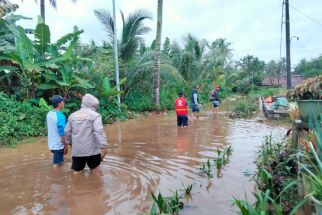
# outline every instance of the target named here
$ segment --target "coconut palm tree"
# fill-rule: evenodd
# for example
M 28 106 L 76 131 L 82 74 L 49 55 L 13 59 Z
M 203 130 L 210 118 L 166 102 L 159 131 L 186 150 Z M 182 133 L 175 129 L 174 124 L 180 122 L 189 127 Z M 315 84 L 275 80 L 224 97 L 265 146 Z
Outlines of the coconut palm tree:
M 44 23 L 45 21 L 45 0 L 40 0 L 40 12 L 42 19 L 43 17 Z M 50 5 L 56 9 L 57 3 L 57 1 L 55 0 L 49 0 Z M 74 2 L 76 2 L 76 0 L 71 0 Z M 38 0 L 35 0 L 35 2 L 38 2 Z
M 160 105 L 160 52 L 161 40 L 162 20 L 162 14 L 163 4 L 163 0 L 158 0 L 157 22 L 157 27 L 156 42 L 155 53 L 155 57 L 154 62 L 155 60 L 154 69 L 153 88 L 153 101 L 155 105 L 155 107 L 159 107 Z
M 202 73 L 205 69 L 204 59 L 206 51 L 206 47 L 207 41 L 203 40 L 199 40 L 194 36 L 190 34 L 188 34 L 185 39 L 185 46 L 182 52 L 180 63 L 180 71 L 186 81 L 190 81 L 197 80 L 198 78 Z
M 8 0 L 1 0 L 0 3 L 0 17 L 3 17 L 11 12 L 13 12 L 19 7 L 18 4 L 14 4 L 12 3 Z
M 121 10 L 122 21 L 123 25 L 120 40 L 118 44 L 120 47 L 119 58 L 125 63 L 130 61 L 134 56 L 139 47 L 140 43 L 142 39 L 141 36 L 147 33 L 151 30 L 149 27 L 144 26 L 143 21 L 147 19 L 152 19 L 149 13 L 143 10 L 138 10 L 132 13 L 126 18 Z M 109 41 L 112 47 L 113 46 L 114 24 L 113 17 L 110 12 L 103 9 L 94 10 L 94 13 L 98 19 L 102 24 L 106 32 L 109 37 Z
M 226 39 L 220 38 L 214 41 L 209 48 L 210 48 L 210 56 L 209 56 L 215 64 L 214 66 L 226 66 L 232 56 L 232 49 L 230 48 L 231 44 L 231 43 L 226 41 Z

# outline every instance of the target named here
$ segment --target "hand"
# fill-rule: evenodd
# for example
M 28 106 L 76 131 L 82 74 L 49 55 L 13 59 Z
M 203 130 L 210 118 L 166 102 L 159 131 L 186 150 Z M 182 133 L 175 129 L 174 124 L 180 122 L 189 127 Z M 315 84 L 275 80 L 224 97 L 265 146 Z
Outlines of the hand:
M 101 155 L 102 161 L 103 159 L 106 155 L 107 153 L 107 149 L 106 148 L 102 148 L 101 151 Z
M 65 156 L 68 152 L 68 145 L 65 145 L 64 150 L 64 154 Z

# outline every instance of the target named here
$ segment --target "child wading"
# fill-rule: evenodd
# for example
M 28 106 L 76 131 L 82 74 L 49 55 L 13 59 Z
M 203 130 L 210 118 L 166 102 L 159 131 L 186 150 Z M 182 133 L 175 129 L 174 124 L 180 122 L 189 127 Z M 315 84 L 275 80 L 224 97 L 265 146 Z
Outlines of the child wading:
M 175 108 L 177 116 L 177 123 L 178 127 L 182 127 L 180 126 L 187 127 L 188 125 L 188 112 L 187 101 L 185 97 L 184 99 L 184 95 L 181 91 L 178 95 L 179 95 L 179 99 L 178 97 L 175 101 Z

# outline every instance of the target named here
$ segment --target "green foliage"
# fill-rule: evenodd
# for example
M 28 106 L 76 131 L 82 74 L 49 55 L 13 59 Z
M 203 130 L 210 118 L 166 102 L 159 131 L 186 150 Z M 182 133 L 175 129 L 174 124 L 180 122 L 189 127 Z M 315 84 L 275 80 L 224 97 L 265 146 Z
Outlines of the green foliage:
M 183 203 L 179 201 L 182 197 L 181 195 L 180 197 L 177 191 L 175 191 L 172 196 L 168 197 L 163 197 L 160 192 L 157 197 L 155 195 L 152 191 L 151 193 L 151 197 L 153 201 L 152 207 L 151 207 L 150 211 L 150 215 L 165 214 L 178 214 L 181 208 L 182 210 L 183 206 Z M 157 213 L 157 212 L 157 207 L 159 211 L 159 213 Z
M 260 148 L 258 158 L 255 163 L 257 166 L 258 171 L 254 177 L 257 192 L 254 195 L 256 199 L 254 204 L 249 203 L 246 199 L 246 201 L 234 198 L 234 203 L 239 209 L 241 214 L 246 215 L 265 215 L 274 214 L 278 215 L 289 214 L 295 214 L 298 209 L 306 202 L 306 198 L 299 201 L 297 199 L 297 171 L 296 158 L 292 151 L 284 140 L 280 141 L 274 141 L 271 136 L 265 136 L 263 143 Z
M 125 97 L 125 103 L 128 107 L 130 110 L 137 111 L 149 111 L 153 110 L 152 97 L 152 93 L 147 92 L 143 92 L 140 90 L 135 90 L 131 92 Z
M 295 161 L 296 159 L 295 155 L 284 140 L 280 141 L 274 141 L 271 136 L 266 136 L 260 148 L 258 158 L 256 163 L 258 170 L 256 178 L 255 176 L 255 181 L 259 190 L 263 192 L 270 191 L 269 195 L 271 199 L 271 203 L 274 203 L 273 200 L 280 204 L 283 213 L 289 213 L 297 204 L 297 189 L 295 185 L 297 176 L 297 166 Z
M 46 131 L 45 119 L 47 110 L 31 105 L 31 103 L 23 102 L 19 102 L 15 100 L 0 92 L 0 122 L 1 126 L 0 133 L 0 145 L 5 146 L 16 143 L 17 141 L 22 139 L 22 138 L 35 136 L 44 135 Z
M 302 59 L 295 68 L 294 71 L 295 74 L 303 75 L 306 78 L 310 77 L 314 77 L 320 75 L 322 71 L 322 56 L 319 56 L 319 57 L 312 59 L 308 61 L 306 59 Z
M 238 116 L 243 118 L 247 117 L 252 116 L 253 112 L 257 110 L 257 108 L 250 100 L 246 100 L 242 99 L 236 104 L 233 110 L 237 115 Z
M 322 128 L 320 123 L 317 117 L 313 117 L 313 114 L 309 119 L 310 134 L 311 132 L 314 136 L 315 141 L 307 140 L 306 141 L 309 149 L 306 153 L 304 158 L 300 164 L 302 168 L 302 174 L 306 179 L 307 184 L 308 182 L 310 195 L 311 195 L 321 203 L 322 203 Z
M 254 101 L 260 97 L 274 96 L 278 96 L 285 95 L 286 93 L 286 89 L 282 88 L 260 88 L 249 92 L 248 95 L 249 98 L 253 101 Z
M 191 184 L 186 187 L 185 186 L 183 183 L 183 187 L 186 195 L 192 194 L 191 193 L 193 185 Z
M 109 124 L 113 123 L 116 119 L 124 120 L 127 119 L 127 115 L 126 114 L 127 110 L 127 106 L 123 104 L 121 104 L 120 109 L 118 106 L 116 102 L 107 98 L 101 98 L 100 101 L 100 105 L 98 111 L 101 114 L 103 123 L 105 124 Z
M 62 76 L 65 71 L 73 72 L 71 68 L 73 68 L 70 64 L 71 60 L 74 59 L 72 55 L 77 43 L 78 37 L 83 31 L 78 31 L 63 37 L 53 44 L 50 43 L 50 33 L 49 26 L 44 23 L 40 17 L 36 27 L 35 34 L 35 41 L 31 40 L 26 34 L 25 30 L 21 26 L 7 25 L 10 32 L 15 40 L 15 50 L 9 49 L 0 53 L 0 60 L 6 60 L 2 65 L 15 65 L 8 68 L 10 73 L 6 72 L 6 79 L 2 79 L 7 89 L 6 90 L 13 93 L 19 92 L 21 97 L 36 97 L 37 86 L 43 84 L 43 75 L 46 71 L 59 77 L 58 69 Z M 55 88 L 51 84 L 51 88 L 47 85 L 42 87 L 40 90 Z M 16 81 L 15 85 L 22 90 L 16 90 L 13 85 L 12 80 Z M 44 94 L 44 90 L 37 93 Z M 86 84 L 82 83 L 78 86 L 83 86 Z M 66 88 L 62 91 L 66 92 Z
M 199 174 L 203 176 L 207 176 L 209 178 L 213 178 L 212 170 L 212 166 L 210 162 L 210 159 L 208 159 L 207 162 L 201 164 L 203 165 L 199 168 Z

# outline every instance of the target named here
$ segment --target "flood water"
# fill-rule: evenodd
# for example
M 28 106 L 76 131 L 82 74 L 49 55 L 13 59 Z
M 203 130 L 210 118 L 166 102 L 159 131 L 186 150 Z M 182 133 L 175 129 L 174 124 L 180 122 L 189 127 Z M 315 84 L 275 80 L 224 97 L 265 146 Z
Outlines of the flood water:
M 160 192 L 164 195 L 169 195 L 176 189 L 181 190 L 184 185 L 193 184 L 192 193 L 192 199 L 184 200 L 185 208 L 180 214 L 191 215 L 216 214 L 221 215 L 236 214 L 236 208 L 231 207 L 233 197 L 245 198 L 245 192 L 248 199 L 252 201 L 251 192 L 254 186 L 248 177 L 244 176 L 242 172 L 246 170 L 253 171 L 256 167 L 252 164 L 256 157 L 256 152 L 264 135 L 272 134 L 285 134 L 285 128 L 275 126 L 250 120 L 230 120 L 220 113 L 215 115 L 210 112 L 204 111 L 199 121 L 189 118 L 189 128 L 176 128 L 176 116 L 172 114 L 145 117 L 105 126 L 109 144 L 108 153 L 101 166 L 102 175 L 92 175 L 87 168 L 84 174 L 73 175 L 70 169 L 71 163 L 70 153 L 65 159 L 66 163 L 61 169 L 53 170 L 51 164 L 51 154 L 47 148 L 46 139 L 39 139 L 37 143 L 22 145 L 14 149 L 0 149 L 0 214 L 75 214 L 80 215 L 95 214 L 148 214 L 151 203 L 150 192 Z M 213 160 L 216 156 L 215 149 L 233 146 L 233 153 L 229 164 L 224 167 L 221 178 L 213 178 L 209 179 L 198 174 L 198 169 L 208 158 Z M 216 175 L 215 166 L 212 173 Z

